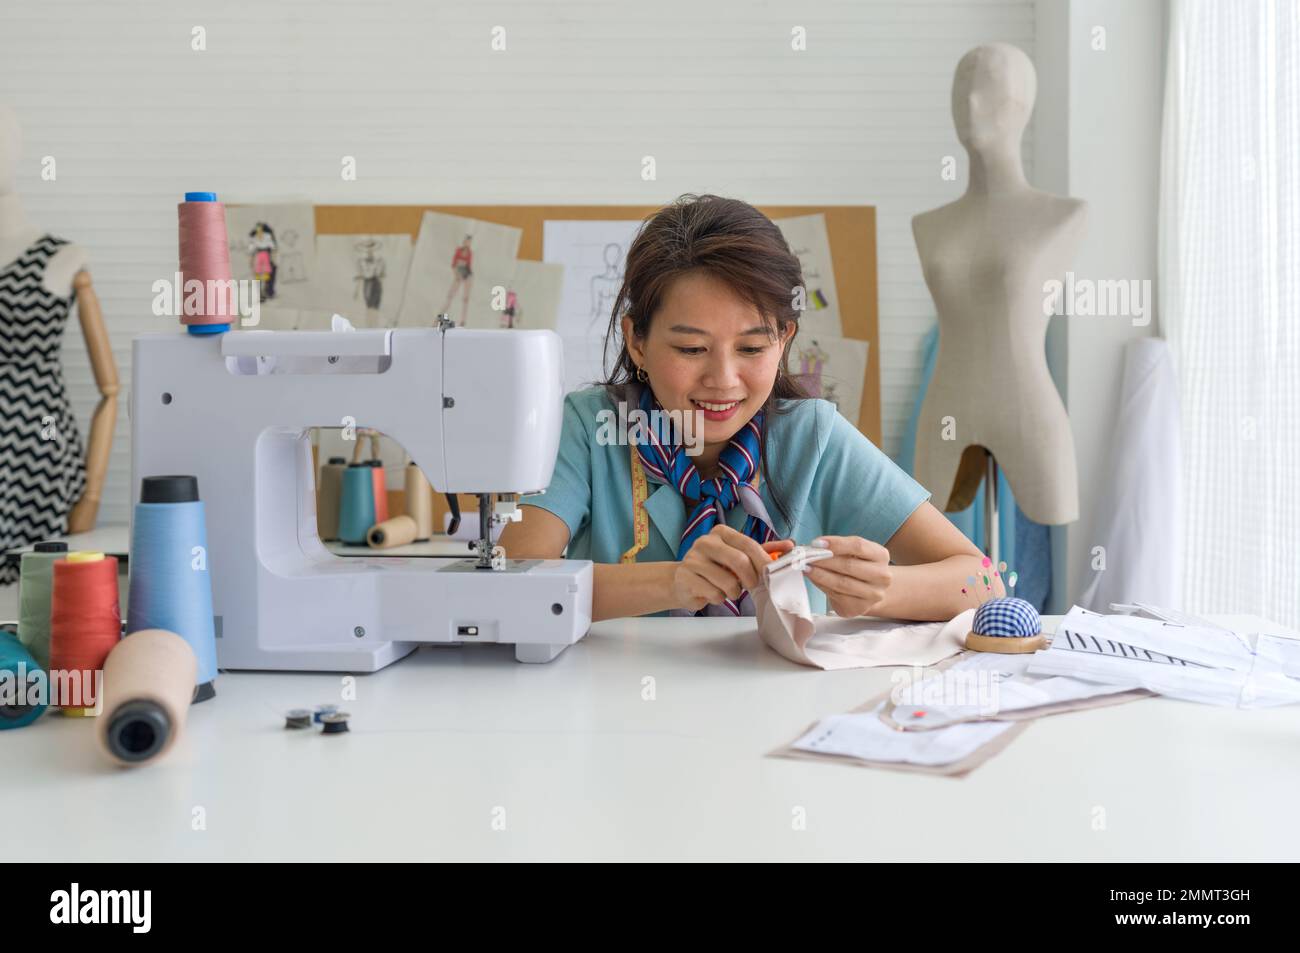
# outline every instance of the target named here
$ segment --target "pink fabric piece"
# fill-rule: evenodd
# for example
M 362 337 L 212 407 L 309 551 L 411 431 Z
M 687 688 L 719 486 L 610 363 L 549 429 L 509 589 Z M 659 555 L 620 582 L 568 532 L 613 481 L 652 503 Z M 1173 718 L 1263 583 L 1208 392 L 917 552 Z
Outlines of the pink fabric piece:
M 767 646 L 792 662 L 825 670 L 886 666 L 930 666 L 963 650 L 975 611 L 969 609 L 947 622 L 913 623 L 866 617 L 849 618 L 812 614 L 801 563 L 796 559 L 783 568 L 764 573 L 767 582 L 752 591 L 759 635 Z

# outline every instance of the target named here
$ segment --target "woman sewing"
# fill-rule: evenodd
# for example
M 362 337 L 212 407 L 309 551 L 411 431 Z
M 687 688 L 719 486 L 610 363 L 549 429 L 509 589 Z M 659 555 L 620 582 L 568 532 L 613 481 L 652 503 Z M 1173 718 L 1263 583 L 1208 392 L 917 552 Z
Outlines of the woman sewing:
M 508 525 L 499 541 L 510 558 L 572 558 L 594 560 L 593 620 L 658 613 L 726 615 L 754 614 L 750 593 L 772 556 L 800 544 L 829 549 L 834 555 L 806 567 L 812 611 L 918 620 L 947 620 L 974 603 L 961 594 L 965 578 L 979 570 L 981 554 L 928 500 L 929 494 L 839 414 L 829 401 L 808 398 L 788 371 L 787 356 L 798 327 L 795 290 L 803 285 L 800 264 L 777 227 L 757 209 L 737 199 L 686 195 L 645 221 L 628 252 L 624 279 L 610 318 L 606 347 L 621 349 L 613 371 L 602 385 L 568 394 L 553 481 L 543 494 L 520 499 L 522 520 Z M 610 440 L 610 419 L 628 420 L 634 408 L 650 426 L 626 427 Z

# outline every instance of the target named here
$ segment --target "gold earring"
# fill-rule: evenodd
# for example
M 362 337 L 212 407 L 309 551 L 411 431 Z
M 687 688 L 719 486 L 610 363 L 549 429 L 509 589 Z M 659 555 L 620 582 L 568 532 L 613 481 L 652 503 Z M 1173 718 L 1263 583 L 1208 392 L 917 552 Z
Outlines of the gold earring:
M 638 366 L 636 370 L 636 378 L 638 381 L 643 383 L 648 382 L 648 376 L 642 366 Z

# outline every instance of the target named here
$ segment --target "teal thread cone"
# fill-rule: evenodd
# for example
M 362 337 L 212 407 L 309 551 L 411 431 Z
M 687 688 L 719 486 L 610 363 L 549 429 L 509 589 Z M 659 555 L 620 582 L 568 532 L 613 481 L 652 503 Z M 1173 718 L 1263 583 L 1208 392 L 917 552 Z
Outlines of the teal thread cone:
M 0 629 L 0 730 L 23 727 L 36 720 L 45 711 L 47 695 L 42 668 L 16 635 Z
M 351 464 L 344 473 L 340 505 L 339 528 L 339 538 L 347 544 L 365 545 L 367 533 L 375 521 L 374 486 L 373 468 L 363 464 Z
M 127 634 L 147 629 L 163 629 L 180 635 L 190 646 L 198 661 L 197 685 L 206 686 L 217 677 L 217 667 L 211 581 L 204 506 L 197 496 L 197 480 L 191 477 L 145 477 L 139 502 L 134 509 L 129 567 L 130 571 Z M 197 701 L 212 695 L 201 693 Z

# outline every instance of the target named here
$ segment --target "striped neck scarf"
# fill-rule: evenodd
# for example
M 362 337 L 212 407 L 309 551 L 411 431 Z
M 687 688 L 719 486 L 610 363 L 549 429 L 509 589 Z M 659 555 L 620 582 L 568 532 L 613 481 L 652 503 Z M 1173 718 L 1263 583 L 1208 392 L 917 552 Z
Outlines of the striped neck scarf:
M 725 513 L 740 501 L 739 486 L 750 482 L 758 471 L 763 413 L 759 412 L 731 439 L 718 459 L 719 477 L 703 479 L 682 444 L 672 442 L 672 423 L 649 388 L 643 386 L 639 406 L 645 416 L 641 434 L 643 440 L 637 445 L 638 455 L 647 475 L 663 483 L 673 485 L 683 497 L 699 500 L 688 515 L 677 553 L 678 562 L 683 559 L 698 538 L 710 532 L 714 526 L 725 522 Z M 750 513 L 742 531 L 761 544 L 776 538 L 776 534 L 767 522 Z M 734 615 L 741 615 L 740 603 L 747 593 L 743 592 L 737 600 L 726 599 L 725 606 Z

